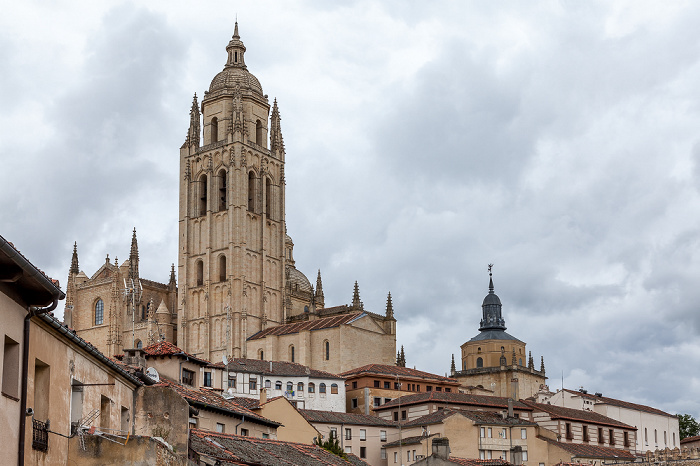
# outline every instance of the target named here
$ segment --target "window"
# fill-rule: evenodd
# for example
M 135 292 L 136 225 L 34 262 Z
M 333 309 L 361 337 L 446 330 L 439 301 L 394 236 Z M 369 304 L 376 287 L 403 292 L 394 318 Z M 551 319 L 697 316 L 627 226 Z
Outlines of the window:
M 389 389 L 391 388 L 390 383 L 391 382 L 385 381 L 383 385 L 384 385 L 384 389 Z
M 228 388 L 232 388 L 235 389 L 236 387 L 236 375 L 234 374 L 230 374 L 228 377 Z
M 345 440 L 350 440 L 352 439 L 352 435 L 351 430 L 350 428 L 346 428 L 345 431 Z
M 357 381 L 353 381 L 352 383 L 352 387 L 353 389 L 357 389 Z
M 2 371 L 2 393 L 9 396 L 15 401 L 19 401 L 19 390 L 18 386 L 20 378 L 19 376 L 20 368 L 20 348 L 19 343 L 5 335 L 4 342 L 3 364 Z
M 124 431 L 128 431 L 129 429 L 129 409 L 123 406 L 121 406 L 121 410 L 120 411 L 121 417 L 120 430 Z
M 431 386 L 426 386 L 426 391 L 429 392 L 433 390 L 433 387 Z
M 264 387 L 268 389 L 272 387 L 272 384 L 270 380 L 265 380 L 264 385 Z
M 248 211 L 254 212 L 255 194 L 255 176 L 253 171 L 250 171 L 248 175 Z
M 303 382 L 299 382 L 297 385 L 297 391 L 301 393 L 303 393 L 304 389 L 304 384 Z
M 366 429 L 360 429 L 360 440 L 362 441 L 366 441 Z
M 476 361 L 476 367 L 478 368 L 482 368 L 483 366 L 483 358 L 479 357 L 478 357 Z
M 242 428 L 241 429 L 241 435 L 244 436 L 248 436 L 249 434 L 249 433 L 248 429 Z
M 275 390 L 282 390 L 282 382 L 280 381 L 276 381 L 275 384 Z
M 308 385 L 308 393 L 314 393 L 315 391 L 315 384 L 312 382 L 311 381 Z
M 195 374 L 194 372 L 183 368 L 182 371 L 182 380 L 181 378 L 182 383 L 187 385 L 194 386 Z
M 673 446 L 675 447 L 676 445 L 676 438 L 675 433 L 676 432 L 672 433 Z M 627 433 L 625 433 L 625 438 L 628 438 Z
M 249 381 L 249 390 L 257 390 L 257 379 L 253 378 L 252 377 Z
M 387 434 L 386 430 L 380 430 L 380 441 L 382 442 L 386 442 L 387 440 Z
M 263 146 L 263 129 L 262 124 L 260 120 L 256 120 L 256 144 L 259 146 Z
M 451 392 L 451 388 L 447 387 L 445 388 L 445 392 L 449 393 Z
M 204 372 L 204 387 L 211 387 L 212 385 L 212 376 L 211 372 Z
M 203 261 L 199 259 L 196 263 L 196 286 L 202 286 L 203 284 Z
M 394 463 L 397 463 L 398 461 L 398 452 L 394 452 Z
M 351 446 L 345 446 L 345 453 L 349 453 L 348 454 L 352 453 L 352 449 Z
M 337 428 L 333 427 L 331 427 L 330 430 L 329 437 L 332 438 L 337 438 Z
M 603 432 L 603 428 L 599 427 L 598 428 L 598 443 L 604 443 Z
M 507 439 L 507 430 L 506 428 L 502 428 L 499 434 L 499 438 Z
M 528 459 L 528 455 L 526 450 L 523 450 L 522 453 L 522 458 L 523 462 L 527 461 Z
M 227 209 L 227 188 L 226 190 L 227 177 L 226 170 L 220 170 L 218 175 L 219 181 L 219 211 L 223 211 Z
M 361 448 L 360 446 L 360 458 L 366 458 L 366 447 L 362 446 Z
M 628 432 L 623 432 L 623 435 L 624 447 L 629 447 L 630 445 Z M 674 436 L 674 447 L 675 445 L 675 433 L 673 434 Z
M 492 429 L 493 428 L 489 427 L 487 429 L 487 438 L 492 438 Z
M 420 385 L 419 383 L 416 387 L 416 391 L 420 392 L 421 388 L 420 390 Z
M 211 121 L 211 126 L 210 130 L 211 134 L 211 143 L 214 143 L 218 141 L 218 120 L 215 116 Z
M 95 316 L 94 321 L 95 325 L 102 325 L 104 321 L 104 304 L 102 299 L 98 299 L 95 304 Z
M 226 256 L 222 254 L 219 258 L 219 281 L 222 282 L 226 281 L 227 277 L 227 265 Z
M 287 392 L 291 394 L 294 391 L 293 384 L 290 380 L 286 385 Z
M 389 403 L 391 400 L 391 398 L 384 398 L 384 403 Z
M 406 420 L 407 418 L 407 412 L 406 410 L 402 410 L 401 413 L 401 418 L 402 420 Z
M 584 442 L 588 442 L 589 441 L 589 437 L 588 426 L 584 426 L 586 425 L 582 426 L 583 440 Z
M 479 459 L 483 460 L 486 459 L 485 456 L 485 451 L 481 450 L 479 452 Z
M 525 428 L 521 428 L 521 439 L 527 439 L 527 430 Z
M 100 428 L 109 430 L 111 427 L 111 419 L 110 410 L 111 400 L 107 397 L 101 394 L 100 399 L 100 412 L 99 416 L 100 420 Z
M 221 423 L 216 423 L 216 432 L 221 433 L 225 433 L 225 425 Z
M 198 213 L 200 217 L 206 215 L 207 209 L 207 199 L 208 195 L 207 190 L 208 186 L 207 181 L 207 177 L 205 174 L 200 177 L 199 184 L 200 193 L 199 194 L 199 211 Z
M 401 384 L 397 382 L 394 382 L 394 390 L 400 390 L 401 386 Z
M 644 435 L 645 445 L 648 445 L 648 435 L 647 428 L 644 428 Z
M 485 427 L 481 427 L 480 430 L 480 436 L 481 438 L 485 438 Z
M 609 434 L 609 444 L 610 446 L 614 446 L 615 444 L 614 431 L 613 429 L 609 429 L 608 436 Z
M 262 438 L 264 439 L 268 439 L 270 438 L 270 434 L 268 433 L 262 433 Z
M 381 404 L 381 397 L 374 397 L 373 403 L 374 405 L 374 407 L 379 407 Z
M 487 450 L 486 453 L 486 459 L 492 459 L 492 452 L 491 450 Z
M 259 353 L 259 358 L 260 360 L 264 360 L 264 354 L 263 350 L 260 350 Z
M 325 383 L 321 383 L 319 386 L 319 393 L 325 394 L 326 392 L 326 385 Z
M 295 349 L 293 345 L 291 345 L 289 350 L 290 360 L 291 362 L 295 362 Z
M 658 436 L 657 429 L 654 429 L 654 440 L 655 444 L 658 444 Z
M 395 411 L 393 414 L 393 416 L 394 422 L 398 422 L 399 418 L 398 420 L 399 415 L 398 411 Z
M 136 341 L 136 345 L 135 345 L 137 349 L 142 349 L 143 345 L 142 341 L 137 339 Z
M 326 341 L 325 344 L 325 359 L 328 360 L 330 359 L 330 345 L 328 341 Z
M 381 456 L 381 459 L 387 459 L 387 455 L 386 450 L 385 448 L 381 448 L 380 452 Z
M 333 383 L 332 385 L 331 383 L 331 394 L 338 394 L 338 384 Z
M 351 407 L 352 409 L 356 409 L 358 406 L 358 399 L 356 398 L 352 398 L 351 401 Z
M 442 391 L 442 387 L 439 387 L 439 386 L 435 388 L 435 391 L 440 392 Z
M 566 423 L 565 426 L 565 431 L 566 439 L 573 439 L 573 436 L 570 423 Z
M 667 433 L 665 430 L 663 434 L 664 436 L 664 444 L 666 447 L 667 443 Z
M 35 360 L 34 385 L 34 417 L 38 420 L 44 421 L 48 419 L 49 415 L 49 396 L 51 381 L 50 366 L 37 359 Z
M 374 388 L 380 388 L 380 381 L 378 380 L 374 380 Z

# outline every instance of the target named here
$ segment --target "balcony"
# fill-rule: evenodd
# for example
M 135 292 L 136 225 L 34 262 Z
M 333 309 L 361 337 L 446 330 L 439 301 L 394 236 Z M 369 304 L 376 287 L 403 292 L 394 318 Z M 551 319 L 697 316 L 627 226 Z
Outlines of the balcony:
M 32 448 L 39 451 L 46 452 L 48 449 L 48 434 L 49 426 L 48 422 L 42 422 L 36 419 L 32 419 L 33 429 L 32 444 Z

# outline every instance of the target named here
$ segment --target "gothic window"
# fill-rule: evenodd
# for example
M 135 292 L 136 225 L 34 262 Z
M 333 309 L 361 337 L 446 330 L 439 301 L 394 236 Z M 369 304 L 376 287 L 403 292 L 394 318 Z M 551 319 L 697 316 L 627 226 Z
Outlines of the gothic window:
M 211 121 L 211 143 L 213 143 L 217 142 L 218 138 L 218 120 L 215 116 Z
M 95 317 L 94 321 L 95 325 L 102 325 L 104 322 L 104 304 L 102 299 L 98 299 L 96 302 L 95 307 Z
M 207 176 L 203 174 L 200 178 L 199 186 L 200 190 L 199 202 L 198 211 L 198 215 L 202 216 L 206 215 L 207 207 Z
M 325 360 L 327 360 L 327 362 L 330 358 L 330 346 L 329 341 L 326 340 L 324 345 L 325 347 Z
M 218 210 L 223 211 L 227 209 L 227 175 L 226 171 L 222 169 L 218 172 L 219 186 L 219 206 Z
M 263 146 L 263 129 L 262 124 L 260 120 L 256 120 L 256 144 L 259 146 Z
M 135 346 L 137 349 L 141 349 L 143 346 L 143 344 L 141 340 L 136 340 L 136 342 Z
M 483 358 L 479 357 L 476 361 L 476 367 L 478 368 L 482 368 L 483 366 Z
M 226 256 L 222 254 L 219 258 L 219 281 L 222 282 L 226 281 L 227 277 L 227 271 Z
M 289 357 L 291 362 L 295 362 L 295 349 L 293 345 L 290 345 L 289 350 Z
M 202 286 L 203 284 L 203 261 L 199 259 L 196 263 L 196 286 Z
M 265 210 L 266 218 L 270 219 L 271 215 L 271 185 L 270 180 L 269 178 L 265 178 Z
M 248 175 L 248 211 L 254 212 L 255 188 L 255 176 L 253 171 L 250 171 Z

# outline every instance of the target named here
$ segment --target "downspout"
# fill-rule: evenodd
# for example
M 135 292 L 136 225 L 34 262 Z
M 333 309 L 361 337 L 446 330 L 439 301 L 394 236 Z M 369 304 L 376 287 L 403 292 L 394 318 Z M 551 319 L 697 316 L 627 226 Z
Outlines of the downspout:
M 235 429 L 235 435 L 238 435 L 238 426 L 239 426 L 245 422 L 245 415 L 243 415 L 240 423 L 236 424 Z
M 30 329 L 30 321 L 33 316 L 42 314 L 53 311 L 58 305 L 59 298 L 55 298 L 53 303 L 49 306 L 45 308 L 28 307 L 28 315 L 24 318 L 22 358 L 22 375 L 20 399 L 19 439 L 18 442 L 18 466 L 24 466 L 24 459 L 26 432 L 26 420 L 27 416 L 26 411 L 27 400 L 28 380 L 29 345 Z

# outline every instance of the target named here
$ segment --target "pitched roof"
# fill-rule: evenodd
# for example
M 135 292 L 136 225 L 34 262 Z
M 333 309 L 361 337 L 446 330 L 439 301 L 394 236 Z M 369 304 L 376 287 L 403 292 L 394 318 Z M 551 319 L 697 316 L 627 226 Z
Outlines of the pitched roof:
M 281 361 L 270 361 L 255 359 L 235 358 L 228 363 L 228 370 L 234 372 L 243 372 L 267 375 L 288 376 L 306 376 L 314 378 L 320 378 L 344 380 L 344 377 L 327 372 L 310 368 L 306 366 L 296 363 Z M 226 366 L 220 362 L 215 364 L 209 364 L 210 366 L 226 370 Z
M 315 445 L 305 444 L 211 432 L 198 429 L 190 429 L 190 449 L 200 455 L 215 458 L 222 464 L 266 466 L 293 466 L 297 465 L 318 466 L 348 466 L 352 464 L 359 466 L 369 466 L 367 463 L 352 455 L 346 460 Z
M 608 397 L 598 396 L 594 394 L 585 393 L 568 389 L 564 389 L 566 392 L 601 403 L 607 404 L 613 406 L 636 410 L 652 414 L 655 414 L 670 417 L 675 417 L 675 416 L 658 409 L 648 406 L 624 401 Z
M 188 403 L 201 409 L 217 411 L 225 414 L 239 417 L 244 416 L 252 421 L 275 427 L 280 426 L 281 424 L 266 418 L 254 412 L 242 404 L 237 403 L 233 400 L 228 400 L 212 390 L 190 388 L 178 383 L 162 378 L 160 383 L 154 385 L 159 386 L 169 386 L 175 389 Z
M 254 340 L 263 338 L 269 335 L 284 335 L 296 333 L 307 330 L 311 331 L 329 328 L 337 327 L 341 325 L 349 323 L 363 316 L 364 312 L 356 312 L 356 313 L 337 315 L 329 317 L 306 321 L 281 325 L 268 328 L 257 333 L 248 338 L 248 340 Z
M 536 403 L 528 401 L 522 401 L 526 404 L 530 406 L 536 411 L 542 411 L 548 413 L 552 419 L 562 419 L 575 421 L 609 426 L 632 430 L 637 430 L 636 427 L 626 424 L 593 411 L 569 408 L 548 404 Z
M 483 459 L 485 460 L 477 459 L 470 459 L 455 457 L 449 457 L 448 461 L 452 463 L 457 464 L 463 466 L 511 466 L 512 464 L 505 460 L 501 459 Z
M 458 414 L 470 419 L 476 425 L 502 425 L 506 426 L 521 425 L 527 425 L 531 426 L 537 424 L 526 420 L 514 417 L 508 418 L 504 418 L 500 413 L 491 411 L 479 411 L 448 408 L 444 408 L 423 416 L 408 422 L 401 424 L 405 427 L 429 425 L 440 423 L 445 419 L 453 415 Z
M 346 377 L 350 378 L 354 376 L 369 375 L 386 375 L 394 377 L 398 376 L 402 378 L 414 378 L 424 380 L 433 380 L 444 383 L 459 386 L 459 382 L 457 380 L 442 376 L 410 368 L 392 365 L 374 364 L 371 364 L 349 370 L 340 374 Z
M 545 437 L 538 436 L 538 438 L 556 446 L 579 458 L 604 458 L 602 459 L 615 458 L 631 460 L 637 459 L 635 455 L 626 450 L 619 449 L 589 444 L 579 444 L 559 442 Z
M 166 341 L 161 341 L 143 348 L 146 358 L 161 356 L 173 356 L 190 359 L 190 360 L 201 365 L 208 365 L 211 363 L 204 359 L 195 356 L 185 352 L 183 350 L 171 343 Z
M 382 445 L 383 448 L 398 447 L 396 446 L 416 445 L 421 443 L 425 439 L 429 437 L 421 435 L 417 436 L 405 437 L 400 440 L 396 440 Z M 438 435 L 436 434 L 431 434 L 431 436 Z
M 398 425 L 390 421 L 375 416 L 362 414 L 314 410 L 299 409 L 299 411 L 308 422 L 335 424 L 346 424 L 359 425 L 378 426 L 395 427 Z
M 693 442 L 698 441 L 700 441 L 700 436 L 694 436 L 690 437 L 687 437 L 683 439 L 679 440 L 681 444 Z
M 418 404 L 428 402 L 487 407 L 493 408 L 504 409 L 508 409 L 508 398 L 483 395 L 478 395 L 448 392 L 440 392 L 432 391 L 403 396 L 395 399 L 380 406 L 373 408 L 377 411 L 398 407 L 399 403 L 403 406 Z M 514 409 L 521 410 L 532 411 L 532 408 L 521 401 L 514 401 L 513 404 Z

